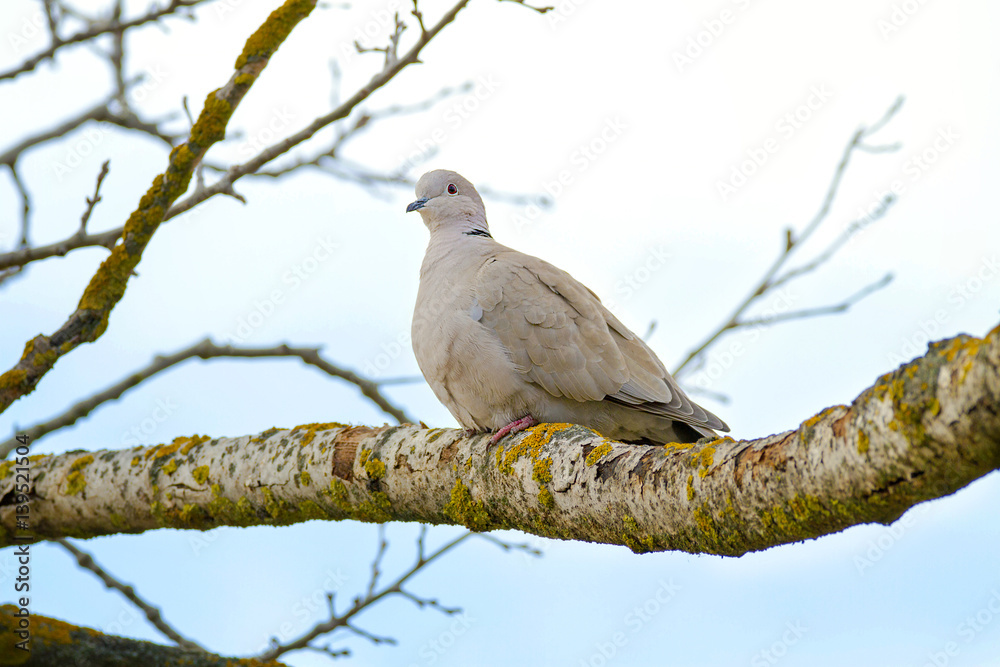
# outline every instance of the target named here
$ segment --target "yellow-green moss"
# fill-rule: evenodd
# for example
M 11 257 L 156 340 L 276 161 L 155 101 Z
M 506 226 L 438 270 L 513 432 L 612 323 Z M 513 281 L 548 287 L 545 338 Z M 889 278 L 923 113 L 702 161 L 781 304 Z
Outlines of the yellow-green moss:
M 153 458 L 154 460 L 168 456 L 178 451 L 188 440 L 188 438 L 182 437 L 178 437 L 169 445 L 164 445 L 149 447 L 143 456 L 147 459 Z
M 17 390 L 22 389 L 28 376 L 28 372 L 23 369 L 12 369 L 0 375 L 0 390 Z
M 333 479 L 330 483 L 327 493 L 337 507 L 343 512 L 350 514 L 353 509 L 346 486 L 340 479 Z
M 546 486 L 542 486 L 539 492 L 538 497 L 539 504 L 547 510 L 551 510 L 555 508 L 555 501 L 550 491 Z
M 870 441 L 869 437 L 865 431 L 859 429 L 858 436 L 858 442 L 857 449 L 860 454 L 864 454 L 868 452 L 869 448 Z
M 462 524 L 470 530 L 477 532 L 488 530 L 491 526 L 490 518 L 482 501 L 473 499 L 471 492 L 467 486 L 459 479 L 451 491 L 450 500 L 442 509 L 443 514 L 454 522 Z
M 606 442 L 594 448 L 587 456 L 585 460 L 585 465 L 589 467 L 597 463 L 602 458 L 613 450 L 613 446 L 609 443 Z
M 699 468 L 699 475 L 702 479 L 707 475 L 714 462 L 715 447 L 711 445 L 706 445 L 692 456 L 691 461 L 692 465 Z
M 626 514 L 622 517 L 623 530 L 621 537 L 624 544 L 635 553 L 645 553 L 655 549 L 655 540 L 650 535 L 642 535 L 638 523 L 633 516 Z
M 559 423 L 541 424 L 528 430 L 526 436 L 506 451 L 502 445 L 497 451 L 496 457 L 498 469 L 505 474 L 510 475 L 514 474 L 513 466 L 520 458 L 526 455 L 533 461 L 537 461 L 543 447 L 551 440 L 552 436 L 561 431 L 571 428 L 573 424 Z
M 190 452 L 192 448 L 198 445 L 210 440 L 210 436 L 200 436 L 196 434 L 188 438 L 181 438 L 175 439 L 175 443 L 180 444 L 186 442 L 181 448 L 180 451 L 182 455 L 186 455 Z
M 966 352 L 973 356 L 978 350 L 982 343 L 982 339 L 960 336 L 950 340 L 943 351 L 945 358 L 950 362 L 955 360 L 959 353 Z
M 268 487 L 261 487 L 261 493 L 264 499 L 264 505 L 269 515 L 273 518 L 277 518 L 280 516 L 282 509 L 282 504 Z
M 300 483 L 304 486 L 311 485 L 312 482 L 311 477 L 308 471 L 302 471 L 299 477 Z
M 224 139 L 226 126 L 233 112 L 232 105 L 225 99 L 219 96 L 219 91 L 214 91 L 207 94 L 202 111 L 190 134 L 190 143 L 195 145 L 201 151 L 205 151 L 213 144 Z M 187 167 L 194 159 L 187 145 L 182 145 L 171 154 L 172 162 Z M 186 155 L 181 151 L 187 151 Z
M 263 25 L 247 40 L 243 51 L 233 66 L 238 70 L 251 61 L 263 58 L 270 58 L 298 23 L 311 13 L 316 4 L 314 0 L 287 0 L 283 5 L 271 13 Z
M 552 481 L 551 470 L 551 466 L 553 462 L 552 457 L 547 457 L 545 458 L 536 460 L 533 466 L 532 477 L 533 480 L 541 485 Z
M 131 461 L 131 467 L 134 467 L 140 464 L 142 460 L 142 457 L 138 456 L 134 456 Z
M 299 503 L 299 509 L 301 513 L 306 520 L 316 520 L 329 518 L 328 513 L 323 510 L 318 504 L 310 500 L 304 500 Z
M 364 464 L 364 469 L 371 480 L 376 480 L 384 478 L 386 473 L 386 467 L 385 463 L 372 455 Z
M 88 465 L 94 461 L 93 455 L 87 454 L 89 455 L 82 456 L 78 458 L 71 464 L 70 469 L 71 471 L 75 471 L 79 470 Z
M 86 487 L 87 483 L 84 475 L 81 471 L 77 470 L 68 474 L 66 478 L 66 488 L 62 495 L 72 496 L 81 493 Z
M 297 426 L 292 429 L 292 434 L 300 430 L 306 430 L 300 442 L 300 446 L 305 446 L 312 442 L 315 436 L 318 431 L 327 430 L 335 428 L 343 428 L 348 426 L 342 423 L 331 422 L 329 423 L 318 423 L 304 424 Z
M 687 481 L 687 500 L 692 501 L 695 497 L 695 491 L 693 485 L 693 481 L 694 477 L 693 474 L 689 474 Z
M 208 465 L 202 465 L 192 470 L 192 476 L 198 484 L 205 484 L 209 477 L 210 469 Z
M 173 458 L 164 465 L 161 469 L 162 472 L 168 475 L 172 475 L 176 471 L 178 467 L 178 463 L 176 458 Z

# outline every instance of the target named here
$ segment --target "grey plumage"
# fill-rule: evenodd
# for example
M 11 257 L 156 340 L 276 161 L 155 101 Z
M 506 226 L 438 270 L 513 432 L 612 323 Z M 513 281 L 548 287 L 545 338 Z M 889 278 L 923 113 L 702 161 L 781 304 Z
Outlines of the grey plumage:
M 423 375 L 438 398 L 464 427 L 477 431 L 497 430 L 518 423 L 511 432 L 537 422 L 569 422 L 590 426 L 607 437 L 629 441 L 687 442 L 730 429 L 723 421 L 688 398 L 649 347 L 618 320 L 592 292 L 567 273 L 542 260 L 500 245 L 490 236 L 483 201 L 471 183 L 453 171 L 435 170 L 423 175 L 416 185 L 417 198 L 406 211 L 419 211 L 431 234 L 421 271 L 412 327 L 413 349 Z

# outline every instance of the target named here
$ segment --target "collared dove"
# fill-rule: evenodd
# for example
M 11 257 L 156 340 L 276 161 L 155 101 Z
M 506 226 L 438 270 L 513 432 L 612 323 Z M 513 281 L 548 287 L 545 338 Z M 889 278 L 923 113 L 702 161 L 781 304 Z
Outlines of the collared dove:
M 721 420 L 689 399 L 643 340 L 623 325 L 601 302 L 595 294 L 564 271 L 544 261 L 496 243 L 489 231 L 483 201 L 472 184 L 454 171 L 436 170 L 424 174 L 415 185 L 418 199 L 407 206 L 407 212 L 418 211 L 431 234 L 420 272 L 420 281 L 412 325 L 412 344 L 419 367 L 434 393 L 463 426 L 473 432 L 494 431 L 492 442 L 541 422 L 568 422 L 589 426 L 609 438 L 635 442 L 692 442 L 730 428 Z

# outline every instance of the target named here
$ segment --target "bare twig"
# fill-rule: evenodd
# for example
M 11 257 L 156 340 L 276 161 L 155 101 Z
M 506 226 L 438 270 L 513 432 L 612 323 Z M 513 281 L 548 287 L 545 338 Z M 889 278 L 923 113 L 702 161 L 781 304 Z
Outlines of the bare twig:
M 521 5 L 528 9 L 538 12 L 540 14 L 544 14 L 555 9 L 555 7 L 551 6 L 537 7 L 527 4 L 526 0 L 499 0 L 502 2 L 513 2 Z
M 228 82 L 208 96 L 200 116 L 183 148 L 171 152 L 167 168 L 154 180 L 123 228 L 123 243 L 114 245 L 111 254 L 99 267 L 85 289 L 76 309 L 52 335 L 38 335 L 26 343 L 21 359 L 0 378 L 0 412 L 4 411 L 16 400 L 32 392 L 60 358 L 85 343 L 96 341 L 106 331 L 111 313 L 124 296 L 128 282 L 168 210 L 180 194 L 188 189 L 194 170 L 209 149 L 224 137 L 225 129 L 238 106 L 289 34 L 315 8 L 316 0 L 287 1 L 273 12 L 248 40 Z
M 743 320 L 734 328 L 767 325 L 787 321 L 839 313 L 847 311 L 850 307 L 870 294 L 885 287 L 892 281 L 893 277 L 892 273 L 888 273 L 880 279 L 864 287 L 837 304 L 826 306 L 810 308 Z
M 405 572 L 390 584 L 377 591 L 373 585 L 369 585 L 368 594 L 363 598 L 355 598 L 351 607 L 339 616 L 331 606 L 331 618 L 317 624 L 298 638 L 285 644 L 274 641 L 271 648 L 259 656 L 259 660 L 273 660 L 286 653 L 297 650 L 310 648 L 315 649 L 311 642 L 321 636 L 343 627 L 376 643 L 395 643 L 394 639 L 386 637 L 378 637 L 360 629 L 350 622 L 360 613 L 380 600 L 392 595 L 399 595 L 412 600 L 419 599 L 404 591 L 402 586 L 428 564 L 432 563 L 473 535 L 473 533 L 466 532 L 442 546 L 427 556 L 423 557 L 423 543 L 424 531 L 422 530 L 418 548 L 419 553 L 416 562 Z M 437 603 L 424 600 L 422 604 L 450 613 L 456 613 Z
M 163 217 L 163 223 L 184 213 L 206 200 L 220 194 L 230 195 L 244 201 L 233 189 L 235 182 L 247 175 L 255 173 L 266 164 L 315 135 L 319 130 L 347 117 L 363 102 L 375 92 L 387 84 L 408 65 L 419 62 L 419 55 L 431 40 L 453 21 L 470 0 L 459 0 L 434 26 L 423 32 L 419 40 L 402 56 L 392 63 L 391 67 L 384 68 L 339 106 L 328 114 L 320 117 L 298 132 L 263 150 L 248 162 L 230 167 L 225 176 L 210 186 L 198 189 L 186 198 L 174 202 Z M 99 246 L 109 248 L 113 247 L 124 231 L 124 226 L 98 234 L 76 235 L 50 245 L 24 249 L 0 255 L 0 269 L 17 266 L 48 257 L 61 256 L 79 248 Z M 108 114 L 106 104 L 100 113 Z M 100 118 L 112 122 L 111 118 Z
M 86 29 L 64 39 L 58 38 L 54 26 L 51 30 L 53 42 L 49 48 L 37 54 L 11 69 L 0 73 L 0 81 L 12 79 L 24 73 L 34 70 L 40 63 L 53 58 L 58 50 L 66 46 L 86 42 L 109 33 L 120 33 L 147 23 L 154 22 L 175 13 L 180 9 L 197 5 L 210 0 L 172 0 L 166 7 L 154 9 L 145 15 L 124 23 L 114 22 L 91 22 Z
M 679 376 L 713 344 L 725 334 L 745 326 L 830 314 L 844 311 L 859 299 L 884 286 L 891 279 L 891 275 L 863 289 L 836 306 L 808 309 L 769 318 L 744 319 L 744 315 L 750 307 L 778 286 L 794 278 L 811 272 L 830 259 L 859 228 L 859 223 L 855 222 L 823 252 L 810 262 L 781 274 L 782 270 L 793 253 L 809 239 L 823 221 L 827 218 L 852 155 L 856 150 L 870 152 L 883 152 L 899 149 L 897 144 L 879 145 L 867 144 L 869 138 L 884 127 L 899 110 L 904 99 L 901 95 L 890 107 L 877 122 L 868 127 L 863 126 L 856 131 L 844 149 L 819 210 L 797 236 L 789 228 L 785 233 L 784 248 L 755 287 L 730 315 L 722 325 L 691 350 L 674 372 L 674 376 Z M 880 208 L 873 217 L 869 216 L 869 221 L 881 218 L 895 200 L 890 196 L 880 202 Z
M 86 198 L 87 206 L 82 216 L 79 231 L 80 234 L 85 234 L 87 225 L 96 204 L 101 201 L 100 190 L 103 182 L 109 171 L 109 160 L 105 160 L 102 165 L 101 170 L 97 178 L 94 194 L 93 198 Z
M 370 579 L 368 591 L 368 596 L 372 595 L 381 573 L 380 566 L 381 561 L 384 556 L 388 546 L 388 543 L 385 536 L 385 528 L 384 524 L 379 524 L 378 529 L 378 548 L 376 556 L 372 564 L 372 573 Z
M 171 355 L 157 357 L 146 367 L 130 374 L 118 383 L 79 402 L 62 414 L 49 420 L 17 431 L 28 435 L 34 443 L 46 434 L 71 425 L 88 415 L 99 406 L 107 402 L 118 399 L 121 395 L 157 374 L 189 359 L 240 358 L 296 357 L 328 374 L 358 386 L 364 396 L 400 423 L 413 423 L 412 419 L 400 408 L 391 403 L 381 393 L 376 384 L 350 371 L 333 364 L 321 357 L 319 348 L 293 348 L 285 345 L 269 348 L 238 348 L 230 345 L 218 346 L 208 338 L 194 345 Z M 14 437 L 0 445 L 0 458 L 5 457 L 18 445 Z
M 91 555 L 79 549 L 65 538 L 59 538 L 55 541 L 72 554 L 80 567 L 89 570 L 95 574 L 107 588 L 119 591 L 122 595 L 137 607 L 142 610 L 149 622 L 174 643 L 183 648 L 204 651 L 205 649 L 196 643 L 184 637 L 167 623 L 163 618 L 159 609 L 151 605 L 141 598 L 132 586 L 123 584 L 99 565 Z

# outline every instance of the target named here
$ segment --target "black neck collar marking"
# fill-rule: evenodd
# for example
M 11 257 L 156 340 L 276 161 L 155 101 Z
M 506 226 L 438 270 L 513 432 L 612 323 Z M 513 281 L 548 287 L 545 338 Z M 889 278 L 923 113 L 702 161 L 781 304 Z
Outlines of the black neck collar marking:
M 489 238 L 492 238 L 491 234 L 488 231 L 480 229 L 474 229 L 463 234 L 473 236 L 481 236 Z

